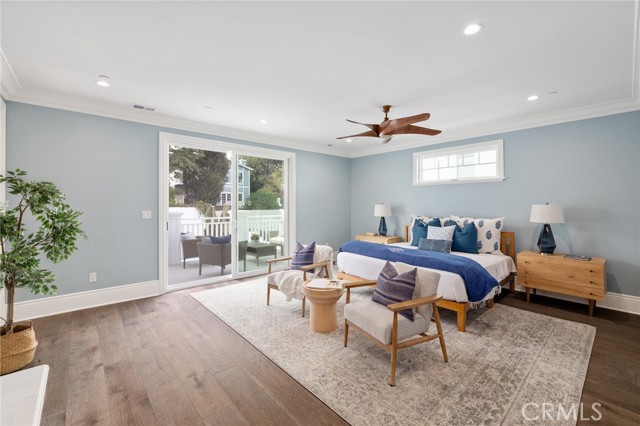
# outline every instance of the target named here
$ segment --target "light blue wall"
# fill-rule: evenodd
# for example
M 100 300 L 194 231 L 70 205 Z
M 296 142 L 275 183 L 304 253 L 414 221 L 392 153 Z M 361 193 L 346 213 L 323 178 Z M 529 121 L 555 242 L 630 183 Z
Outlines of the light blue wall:
M 373 205 L 382 202 L 392 205 L 393 216 L 386 219 L 390 234 L 402 235 L 402 227 L 407 224 L 412 213 L 431 215 L 455 215 L 477 217 L 507 216 L 506 229 L 516 232 L 516 250 L 534 249 L 541 226 L 528 222 L 531 204 L 550 202 L 562 205 L 565 213 L 565 225 L 552 225 L 559 251 L 608 258 L 608 291 L 640 297 L 640 111 L 477 138 L 451 143 L 354 159 L 351 165 L 351 234 L 377 230 L 378 219 L 373 217 Z M 432 149 L 496 139 L 504 139 L 506 180 L 502 182 L 412 187 L 412 153 Z
M 52 181 L 66 194 L 69 202 L 74 208 L 83 212 L 82 221 L 90 240 L 80 242 L 78 251 L 68 260 L 51 268 L 57 276 L 58 295 L 143 282 L 158 279 L 158 160 L 159 150 L 158 133 L 162 131 L 213 139 L 211 136 L 13 102 L 7 102 L 7 170 L 21 168 L 27 171 L 31 179 Z M 302 242 L 327 242 L 336 248 L 349 237 L 350 195 L 349 191 L 350 159 L 293 150 L 296 154 L 297 172 L 297 237 Z M 21 288 L 16 298 L 23 301 L 34 297 Z M 141 220 L 141 210 L 152 210 L 153 220 Z M 90 284 L 86 281 L 90 272 L 98 272 L 98 282 Z M 257 146 L 261 144 L 223 138 L 214 139 Z

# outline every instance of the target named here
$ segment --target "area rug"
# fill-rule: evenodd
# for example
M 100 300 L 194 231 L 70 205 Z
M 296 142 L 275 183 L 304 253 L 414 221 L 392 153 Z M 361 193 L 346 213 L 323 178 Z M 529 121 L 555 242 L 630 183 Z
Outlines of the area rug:
M 302 319 L 300 301 L 286 302 L 284 294 L 272 291 L 271 306 L 266 306 L 266 277 L 238 284 L 195 293 L 191 295 L 352 425 L 532 425 L 544 423 L 542 409 L 544 403 L 554 416 L 553 425 L 576 424 L 575 415 L 565 419 L 564 413 L 573 407 L 578 409 L 595 333 L 594 327 L 512 308 L 498 303 L 493 309 L 469 310 L 466 334 L 457 332 L 455 313 L 440 309 L 449 361 L 444 364 L 438 340 L 399 351 L 396 387 L 389 386 L 390 356 L 368 339 L 354 331 L 350 332 L 348 348 L 343 347 L 342 316 L 344 297 L 337 303 L 339 329 L 326 335 L 310 331 L 308 314 Z M 353 294 L 351 304 L 371 297 L 371 289 L 366 289 Z

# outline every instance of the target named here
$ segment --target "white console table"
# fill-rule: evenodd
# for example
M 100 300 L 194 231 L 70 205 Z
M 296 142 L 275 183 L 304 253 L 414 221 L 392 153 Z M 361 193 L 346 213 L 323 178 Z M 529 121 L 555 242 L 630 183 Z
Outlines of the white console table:
M 42 410 L 45 398 L 45 394 L 49 369 L 48 365 L 41 365 L 39 366 L 19 371 L 6 375 L 0 377 L 0 425 L 16 425 L 14 426 L 40 425 Z

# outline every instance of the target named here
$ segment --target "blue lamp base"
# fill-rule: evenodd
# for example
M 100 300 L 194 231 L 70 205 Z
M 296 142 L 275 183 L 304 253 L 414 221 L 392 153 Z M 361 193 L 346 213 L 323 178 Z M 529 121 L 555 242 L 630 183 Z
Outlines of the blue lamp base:
M 552 254 L 556 248 L 556 246 L 553 234 L 551 228 L 549 224 L 544 224 L 539 237 L 537 244 L 541 255 L 548 254 Z
M 384 217 L 381 217 L 378 231 L 379 235 L 384 236 L 386 236 L 387 232 L 386 222 Z

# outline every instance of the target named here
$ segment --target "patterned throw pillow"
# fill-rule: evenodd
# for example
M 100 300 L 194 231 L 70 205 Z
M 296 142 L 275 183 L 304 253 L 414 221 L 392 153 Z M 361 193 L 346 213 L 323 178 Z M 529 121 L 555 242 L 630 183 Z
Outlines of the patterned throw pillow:
M 450 253 L 451 251 L 453 240 L 435 239 L 421 238 L 417 249 L 423 250 L 441 252 L 446 253 Z
M 310 244 L 306 246 L 302 245 L 301 243 L 297 242 L 296 247 L 293 252 L 291 263 L 291 269 L 299 270 L 301 267 L 306 266 L 313 264 L 316 243 L 315 241 Z
M 428 228 L 427 237 L 428 239 L 437 240 L 452 240 L 454 232 L 456 228 L 455 224 L 450 226 L 439 227 L 431 226 Z
M 412 229 L 412 235 L 411 246 L 418 246 L 420 239 L 427 237 L 428 228 L 433 227 L 441 227 L 440 219 L 436 217 L 431 219 L 427 222 L 426 222 L 421 219 L 415 219 Z
M 455 221 L 460 227 L 464 227 L 465 224 L 473 222 L 476 226 L 478 235 L 478 243 L 477 248 L 479 253 L 485 253 L 500 254 L 501 232 L 504 226 L 507 217 L 501 217 L 489 219 L 481 218 L 455 217 Z
M 373 301 L 386 306 L 392 304 L 410 300 L 412 299 L 415 288 L 415 284 L 417 269 L 415 268 L 405 273 L 399 274 L 395 268 L 390 262 L 387 261 L 379 276 L 377 282 L 372 298 Z M 399 314 L 404 316 L 414 322 L 414 314 L 412 309 L 407 309 L 399 312 Z
M 478 244 L 477 228 L 473 222 L 469 222 L 463 227 L 461 227 L 451 220 L 445 223 L 445 226 L 455 225 L 456 227 L 453 237 L 452 251 L 465 252 L 465 253 L 478 254 L 477 248 Z

